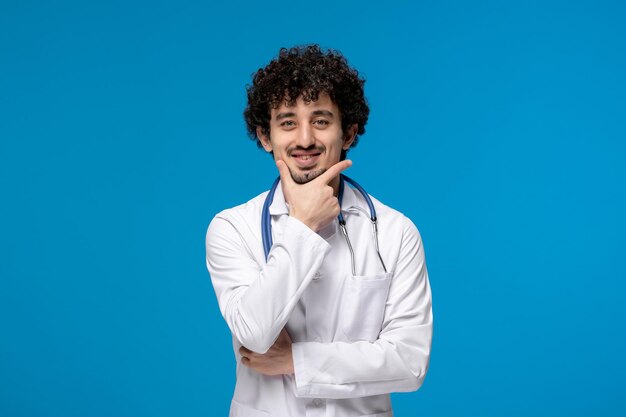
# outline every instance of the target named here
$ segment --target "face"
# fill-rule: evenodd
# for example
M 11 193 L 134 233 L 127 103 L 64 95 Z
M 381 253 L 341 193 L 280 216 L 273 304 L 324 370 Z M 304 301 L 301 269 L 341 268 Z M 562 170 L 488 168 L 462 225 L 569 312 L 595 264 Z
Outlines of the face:
M 293 106 L 288 106 L 284 103 L 271 111 L 270 128 L 270 136 L 264 135 L 258 127 L 257 134 L 265 150 L 273 153 L 275 160 L 283 160 L 287 165 L 295 182 L 302 184 L 310 181 L 320 175 L 333 165 L 340 161 L 341 151 L 349 148 L 355 137 L 357 125 L 351 126 L 345 134 L 342 130 L 339 108 L 326 93 L 319 93 L 318 100 L 306 104 L 300 96 Z

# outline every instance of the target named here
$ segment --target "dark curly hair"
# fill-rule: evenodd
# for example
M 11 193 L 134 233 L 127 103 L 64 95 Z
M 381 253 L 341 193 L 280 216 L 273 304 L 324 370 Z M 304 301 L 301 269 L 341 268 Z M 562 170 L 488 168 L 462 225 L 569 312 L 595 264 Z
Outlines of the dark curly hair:
M 284 101 L 293 106 L 300 95 L 307 102 L 316 101 L 320 93 L 327 93 L 340 110 L 342 129 L 344 133 L 353 123 L 358 125 L 357 135 L 351 146 L 355 146 L 358 141 L 358 136 L 364 134 L 369 112 L 369 107 L 364 96 L 364 79 L 360 78 L 357 70 L 350 68 L 345 57 L 340 52 L 333 50 L 322 51 L 318 44 L 304 46 L 280 49 L 278 57 L 270 62 L 266 67 L 258 70 L 253 76 L 252 85 L 247 86 L 248 103 L 244 112 L 244 116 L 250 138 L 257 141 L 257 147 L 262 146 L 256 135 L 258 126 L 266 136 L 270 133 L 271 110 L 279 107 Z M 342 151 L 341 160 L 345 159 L 347 151 Z

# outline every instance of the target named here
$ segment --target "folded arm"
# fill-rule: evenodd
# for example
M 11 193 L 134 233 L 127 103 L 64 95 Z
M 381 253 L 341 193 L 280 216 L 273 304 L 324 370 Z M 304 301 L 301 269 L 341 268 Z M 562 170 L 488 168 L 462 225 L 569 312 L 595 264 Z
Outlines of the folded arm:
M 382 329 L 377 340 L 373 342 L 366 341 L 321 343 L 317 342 L 294 343 L 292 347 L 298 397 L 347 398 L 360 397 L 393 392 L 414 391 L 422 385 L 429 363 L 433 324 L 431 294 L 423 249 L 419 233 L 411 221 L 406 219 L 401 249 L 395 268 L 385 307 Z
M 217 297 L 220 309 L 233 335 L 247 348 L 258 353 L 265 353 L 275 341 L 301 296 L 330 249 L 330 245 L 322 238 L 298 220 L 290 217 L 284 219 L 286 228 L 282 236 L 276 237 L 266 264 L 258 265 L 231 218 L 217 215 L 209 226 L 206 237 L 206 262 Z

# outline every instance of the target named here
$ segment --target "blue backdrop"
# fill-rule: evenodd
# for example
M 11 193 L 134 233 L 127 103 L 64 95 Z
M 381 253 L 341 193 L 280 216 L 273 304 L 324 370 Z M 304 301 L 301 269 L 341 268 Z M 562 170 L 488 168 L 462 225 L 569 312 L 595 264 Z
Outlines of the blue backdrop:
M 219 312 L 204 260 L 204 240 L 207 224 L 219 210 L 239 204 L 267 189 L 277 173 L 271 159 L 247 138 L 242 116 L 250 74 L 273 58 L 280 47 L 313 42 L 342 51 L 367 80 L 366 91 L 372 110 L 366 133 L 350 155 L 355 164 L 348 172 L 376 197 L 408 215 L 422 232 L 433 293 L 435 326 L 431 366 L 424 385 L 418 392 L 392 395 L 396 416 L 622 416 L 626 414 L 625 267 L 626 157 L 626 7 L 618 1 L 437 2 L 247 3 L 209 5 L 204 2 L 2 2 L 0 9 L 0 416 L 226 416 L 235 381 L 230 333 Z

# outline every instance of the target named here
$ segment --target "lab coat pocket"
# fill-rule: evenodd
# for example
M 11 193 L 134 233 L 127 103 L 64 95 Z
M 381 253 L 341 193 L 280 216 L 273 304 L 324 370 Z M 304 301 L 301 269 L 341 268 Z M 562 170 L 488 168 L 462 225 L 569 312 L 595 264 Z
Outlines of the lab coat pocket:
M 384 315 L 386 301 L 392 277 L 392 272 L 363 276 L 350 276 L 344 292 L 342 312 L 343 330 L 345 335 L 349 340 L 354 341 L 363 340 L 373 342 L 378 338 L 381 328 Z
M 267 412 L 255 409 L 240 403 L 232 399 L 230 412 L 229 417 L 271 417 L 271 415 Z

